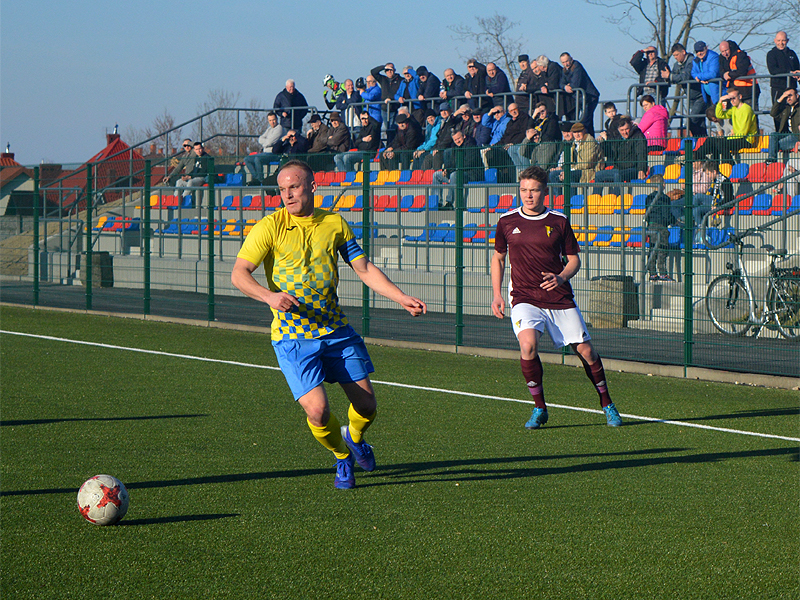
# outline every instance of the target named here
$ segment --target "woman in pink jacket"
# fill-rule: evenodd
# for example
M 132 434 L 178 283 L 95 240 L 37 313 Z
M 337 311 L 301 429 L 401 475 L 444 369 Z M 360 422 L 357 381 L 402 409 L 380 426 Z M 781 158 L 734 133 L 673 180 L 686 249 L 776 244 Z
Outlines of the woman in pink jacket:
M 667 109 L 663 106 L 656 104 L 652 95 L 646 95 L 641 98 L 640 103 L 644 111 L 639 123 L 639 128 L 644 134 L 648 141 L 648 151 L 663 151 L 666 146 L 666 142 L 668 135 L 668 129 L 669 117 Z

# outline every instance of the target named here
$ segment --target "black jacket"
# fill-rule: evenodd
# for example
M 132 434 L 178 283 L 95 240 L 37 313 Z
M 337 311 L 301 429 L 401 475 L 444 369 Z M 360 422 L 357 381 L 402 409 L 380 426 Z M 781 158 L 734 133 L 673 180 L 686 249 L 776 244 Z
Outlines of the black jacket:
M 665 69 L 669 69 L 668 63 L 663 59 L 659 57 L 657 59 L 657 74 L 654 86 L 657 91 L 656 103 L 660 103 L 662 98 L 668 95 L 669 81 L 661 76 L 661 71 Z M 630 60 L 630 64 L 639 75 L 639 83 L 643 85 L 646 84 L 646 71 L 649 61 L 642 50 L 638 50 Z M 645 95 L 642 87 L 637 90 L 637 96 Z
M 370 117 L 366 126 L 363 126 L 356 137 L 355 143 L 354 145 L 357 150 L 364 152 L 374 152 L 380 147 L 381 128 L 381 124 L 371 117 Z M 371 140 L 366 142 L 362 139 L 369 136 L 373 136 Z
M 381 98 L 384 102 L 387 98 L 393 101 L 397 92 L 404 79 L 395 72 L 391 78 L 385 75 L 381 72 L 386 65 L 379 65 L 371 70 L 372 75 L 380 85 L 381 91 Z M 398 103 L 390 103 L 390 113 L 396 112 L 399 107 Z
M 298 133 L 294 145 L 290 144 L 288 140 L 284 141 L 280 140 L 273 146 L 272 151 L 275 154 L 299 155 L 308 153 L 309 147 L 308 139 Z
M 509 121 L 506 126 L 504 133 L 499 142 L 500 145 L 511 144 L 518 144 L 524 141 L 526 137 L 527 130 L 533 128 L 533 120 L 529 115 L 525 114 L 520 111 L 517 118 Z

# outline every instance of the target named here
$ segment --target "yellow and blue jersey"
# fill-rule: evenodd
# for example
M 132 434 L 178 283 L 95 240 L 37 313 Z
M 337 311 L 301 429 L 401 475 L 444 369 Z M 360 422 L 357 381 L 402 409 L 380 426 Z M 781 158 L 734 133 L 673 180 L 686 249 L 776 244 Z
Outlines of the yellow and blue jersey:
M 292 216 L 284 208 L 264 218 L 252 228 L 237 256 L 259 266 L 263 263 L 270 291 L 285 292 L 296 297 L 301 304 L 288 313 L 272 309 L 273 315 L 271 334 L 273 341 L 320 338 L 349 323 L 339 305 L 337 291 L 338 279 L 338 254 L 348 263 L 365 256 L 347 222 L 340 215 L 316 208 L 312 216 L 304 217 Z

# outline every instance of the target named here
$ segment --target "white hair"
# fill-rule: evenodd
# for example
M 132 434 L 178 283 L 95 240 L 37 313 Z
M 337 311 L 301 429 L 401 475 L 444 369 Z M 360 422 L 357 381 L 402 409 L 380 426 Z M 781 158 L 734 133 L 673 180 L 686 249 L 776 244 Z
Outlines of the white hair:
M 547 56 L 543 55 L 538 56 L 535 61 L 540 67 L 547 68 L 550 62 Z

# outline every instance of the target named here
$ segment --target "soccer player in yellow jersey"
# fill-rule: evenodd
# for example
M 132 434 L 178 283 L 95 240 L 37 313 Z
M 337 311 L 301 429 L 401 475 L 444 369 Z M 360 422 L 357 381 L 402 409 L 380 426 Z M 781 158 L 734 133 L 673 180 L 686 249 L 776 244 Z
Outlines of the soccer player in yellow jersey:
M 308 424 L 315 438 L 336 456 L 335 488 L 342 489 L 354 488 L 353 465 L 355 461 L 368 472 L 376 467 L 371 446 L 364 441 L 363 435 L 375 418 L 377 406 L 369 375 L 374 369 L 362 338 L 352 329 L 338 304 L 338 254 L 344 259 L 366 285 L 376 292 L 396 302 L 415 317 L 428 311 L 425 303 L 404 293 L 377 267 L 364 254 L 348 224 L 340 215 L 314 207 L 315 175 L 306 163 L 293 159 L 282 166 L 277 179 L 284 208 L 262 219 L 249 233 L 237 257 L 232 273 L 232 283 L 247 296 L 270 305 L 273 315 L 271 338 L 279 364 L 295 399 L 306 412 Z M 340 427 L 338 419 L 331 412 L 323 382 L 340 384 L 351 403 L 348 413 L 349 425 Z M 264 287 L 254 278 L 253 273 L 263 262 L 269 287 Z

